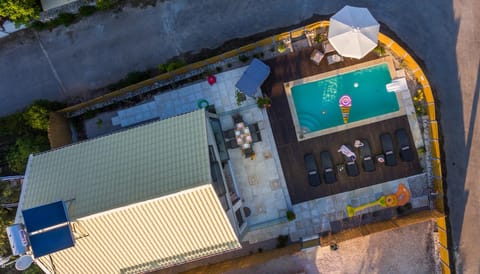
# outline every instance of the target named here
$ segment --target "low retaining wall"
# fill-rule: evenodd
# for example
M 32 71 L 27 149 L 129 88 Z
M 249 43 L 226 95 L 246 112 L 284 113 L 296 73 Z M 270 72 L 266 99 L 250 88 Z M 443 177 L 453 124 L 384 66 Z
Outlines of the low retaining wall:
M 439 137 L 439 126 L 436 117 L 435 102 L 432 90 L 428 80 L 422 69 L 410 54 L 397 43 L 386 35 L 380 33 L 378 38 L 380 43 L 384 44 L 386 48 L 390 49 L 395 55 L 401 59 L 406 67 L 413 72 L 416 79 L 422 88 L 426 102 L 427 112 L 429 118 L 430 132 L 431 157 L 431 161 L 433 176 L 433 181 L 434 191 L 437 193 L 435 203 L 435 209 L 444 214 L 445 214 L 444 195 L 446 195 L 443 188 L 443 179 L 441 161 L 441 155 Z M 448 238 L 446 222 L 446 216 L 441 216 L 437 218 L 437 226 L 439 230 L 440 256 L 442 263 L 442 271 L 447 274 L 451 273 L 450 257 L 448 247 Z

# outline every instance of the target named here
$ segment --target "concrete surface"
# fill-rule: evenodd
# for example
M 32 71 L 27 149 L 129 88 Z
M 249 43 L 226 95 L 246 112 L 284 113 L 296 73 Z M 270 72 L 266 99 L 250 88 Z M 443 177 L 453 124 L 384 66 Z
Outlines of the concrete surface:
M 10 113 L 27 105 L 35 98 L 60 99 L 67 97 L 81 97 L 91 90 L 123 78 L 128 72 L 154 66 L 181 52 L 196 51 L 202 48 L 217 47 L 227 40 L 298 23 L 311 17 L 315 14 L 332 14 L 346 4 L 369 7 L 376 18 L 388 26 L 424 61 L 427 75 L 437 93 L 444 141 L 450 214 L 453 232 L 454 248 L 458 257 L 457 263 L 459 272 L 470 273 L 480 273 L 480 246 L 476 240 L 480 238 L 480 212 L 480 186 L 477 181 L 480 176 L 480 150 L 474 150 L 480 133 L 476 125 L 480 83 L 480 32 L 476 27 L 480 22 L 480 1 L 470 0 L 455 0 L 417 1 L 411 0 L 373 1 L 364 0 L 344 1 L 299 0 L 293 1 L 228 1 L 212 0 L 198 1 L 177 0 L 158 2 L 156 6 L 143 9 L 127 8 L 121 13 L 99 13 L 67 28 L 60 27 L 51 32 L 45 31 L 36 36 L 32 31 L 24 31 L 0 40 L 0 115 Z
M 303 273 L 307 274 L 328 273 L 427 273 L 436 273 L 434 254 L 434 236 L 432 232 L 432 222 L 425 222 L 389 231 L 385 231 L 339 243 L 337 251 L 333 251 L 328 247 L 313 247 L 293 254 L 280 257 L 264 262 L 253 265 L 246 262 L 234 266 L 235 270 L 225 271 L 224 273 L 234 274 L 261 273 Z M 213 266 L 210 273 L 214 273 L 218 266 Z M 197 273 L 207 273 L 202 270 Z

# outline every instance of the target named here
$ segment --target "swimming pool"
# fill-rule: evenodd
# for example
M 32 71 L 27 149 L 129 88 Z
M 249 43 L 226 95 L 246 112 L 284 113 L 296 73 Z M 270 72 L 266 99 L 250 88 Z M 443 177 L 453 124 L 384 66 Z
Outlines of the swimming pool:
M 339 104 L 339 100 L 342 95 L 347 95 L 351 97 L 352 104 L 348 121 L 348 124 L 353 123 L 374 117 L 390 113 L 399 111 L 399 105 L 396 93 L 391 92 L 387 92 L 385 85 L 391 82 L 392 78 L 387 64 L 383 63 L 378 65 L 368 67 L 332 76 L 304 84 L 295 85 L 291 87 L 291 97 L 293 100 L 295 115 L 298 120 L 300 130 L 304 133 L 308 133 L 323 130 L 344 124 Z

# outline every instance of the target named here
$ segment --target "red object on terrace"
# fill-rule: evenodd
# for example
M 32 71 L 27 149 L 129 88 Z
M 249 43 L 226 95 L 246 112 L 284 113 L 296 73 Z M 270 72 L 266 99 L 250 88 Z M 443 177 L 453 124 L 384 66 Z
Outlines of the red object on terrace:
M 213 75 L 209 75 L 211 76 L 208 76 L 207 80 L 210 85 L 212 85 L 216 83 L 216 77 Z

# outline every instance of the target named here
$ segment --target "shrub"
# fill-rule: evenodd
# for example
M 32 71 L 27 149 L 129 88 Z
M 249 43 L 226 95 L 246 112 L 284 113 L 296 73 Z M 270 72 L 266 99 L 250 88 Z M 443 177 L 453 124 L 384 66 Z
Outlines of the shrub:
M 313 40 L 314 42 L 319 44 L 326 40 L 327 39 L 325 35 L 326 34 L 316 34 L 316 35 Z
M 381 56 L 385 55 L 385 48 L 381 45 L 380 44 L 378 45 L 374 48 L 374 52 L 378 55 Z
M 420 115 L 424 115 L 427 113 L 424 102 L 424 95 L 423 90 L 420 89 L 414 97 L 413 96 L 413 101 L 416 112 L 417 115 L 422 116 Z
M 281 42 L 280 42 L 277 47 L 277 49 L 279 53 L 283 53 L 286 49 L 286 47 L 285 43 Z
M 62 24 L 65 26 L 69 26 L 74 23 L 75 19 L 76 18 L 74 14 L 70 13 L 60 13 L 56 19 L 54 20 L 59 23 L 57 24 Z
M 49 117 L 49 113 L 53 111 L 57 110 L 63 107 L 64 105 L 60 103 L 56 102 L 52 102 L 45 100 L 37 100 L 24 112 L 23 117 L 26 123 L 26 124 L 30 125 L 33 129 L 37 129 L 45 131 L 49 130 L 48 129 Z
M 41 31 L 47 29 L 48 25 L 48 24 L 45 23 L 40 21 L 33 21 L 30 25 L 31 27 L 37 31 Z
M 219 66 L 217 66 L 216 69 L 217 73 L 218 73 L 222 72 L 223 68 Z
M 135 71 L 130 73 L 126 75 L 126 77 L 119 81 L 113 84 L 110 84 L 107 88 L 111 90 L 116 90 L 142 81 L 150 78 L 150 73 L 147 71 Z
M 83 115 L 83 118 L 87 120 L 90 119 L 94 118 L 97 114 L 98 111 L 96 110 L 89 109 L 91 110 L 87 110 Z
M 7 18 L 14 22 L 17 27 L 22 24 L 28 25 L 31 21 L 39 18 L 39 14 L 41 10 L 40 1 L 32 0 L 0 0 L 0 18 Z
M 96 3 L 97 8 L 101 10 L 106 10 L 114 8 L 118 3 L 118 0 L 97 0 Z
M 250 59 L 245 55 L 243 54 L 238 56 L 238 60 L 243 63 L 245 63 Z
M 296 216 L 294 212 L 290 210 L 289 210 L 286 212 L 286 216 L 288 221 L 292 221 L 296 219 Z
M 24 118 L 25 120 L 32 128 L 41 130 L 46 131 L 48 130 L 49 112 L 51 112 L 49 110 L 39 105 L 32 105 L 32 106 L 28 108 L 26 112 L 24 114 Z
M 79 8 L 79 15 L 85 17 L 85 16 L 89 16 L 96 12 L 97 11 L 97 7 L 95 6 L 83 6 Z
M 97 127 L 100 128 L 101 128 L 103 124 L 103 120 L 99 118 L 96 122 Z
M 18 112 L 4 117 L 0 117 L 0 136 L 13 136 L 22 135 L 27 133 L 31 131 L 31 127 L 25 122 L 24 116 L 22 112 Z
M 166 67 L 166 71 L 169 72 L 175 70 L 184 66 L 185 66 L 185 63 L 183 61 L 179 60 L 175 60 L 170 62 L 169 62 Z
M 240 106 L 246 99 L 246 95 L 240 91 L 239 90 L 235 90 L 237 91 L 235 92 L 237 105 Z
M 271 99 L 267 97 L 258 97 L 257 100 L 257 104 L 259 108 L 271 107 Z
M 165 64 L 159 64 L 158 67 L 157 67 L 160 72 L 160 73 L 164 73 L 167 72 L 167 65 Z
M 49 149 L 48 137 L 44 134 L 38 134 L 34 136 L 23 136 L 18 138 L 14 146 L 10 148 L 7 154 L 6 158 L 10 169 L 15 172 L 23 174 L 25 170 L 29 155 L 34 153 L 38 153 Z

